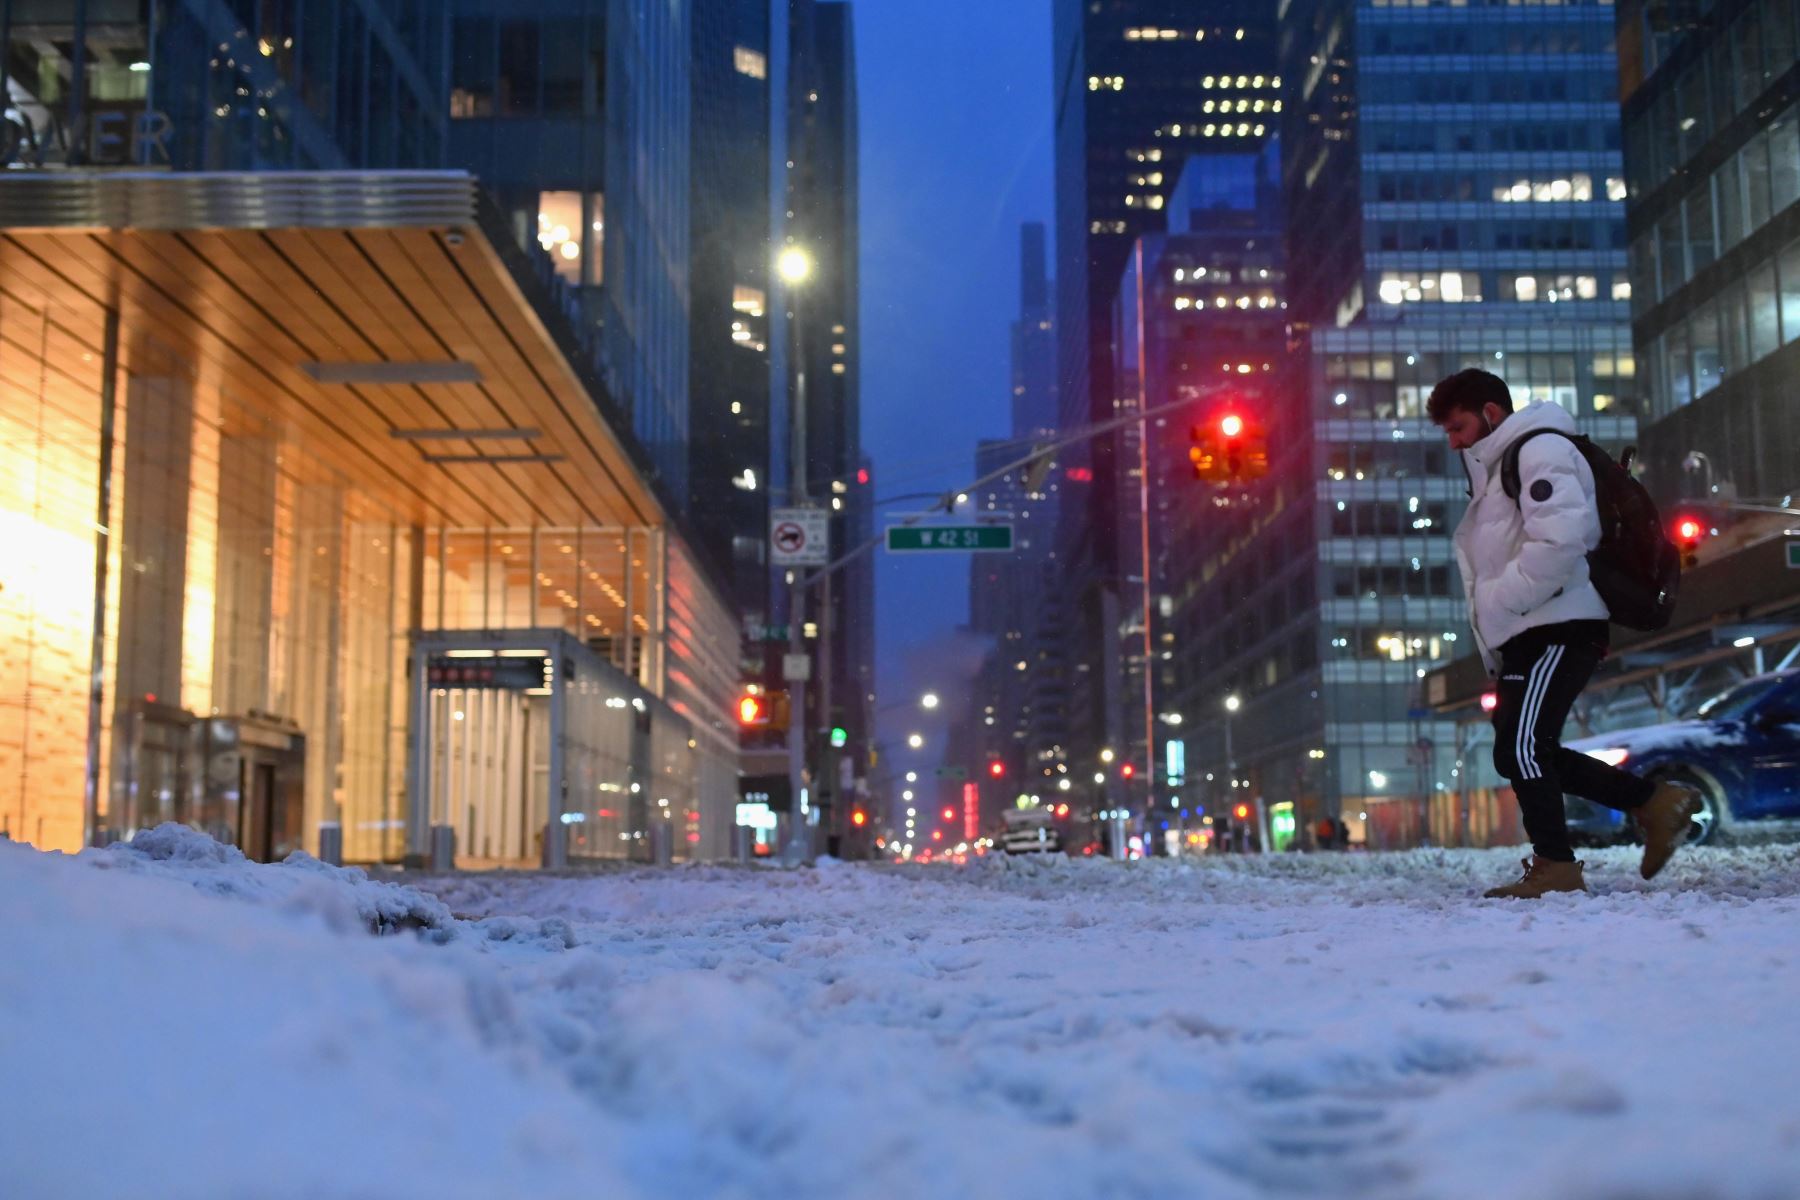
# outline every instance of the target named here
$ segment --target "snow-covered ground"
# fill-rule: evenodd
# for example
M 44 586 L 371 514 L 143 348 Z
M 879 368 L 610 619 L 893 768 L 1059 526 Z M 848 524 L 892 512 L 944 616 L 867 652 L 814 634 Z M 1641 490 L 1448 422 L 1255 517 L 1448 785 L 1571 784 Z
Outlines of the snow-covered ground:
M 0 1195 L 15 1196 L 1190 1197 L 1317 1196 L 1772 1200 L 1800 1195 L 1800 852 L 1790 846 L 1685 851 L 1654 885 L 1638 881 L 1629 851 L 1589 855 L 1590 895 L 1519 904 L 1471 898 L 1517 870 L 1505 852 L 1449 851 L 1136 863 L 991 860 L 964 868 L 626 868 L 589 874 L 461 876 L 395 886 L 305 860 L 259 867 L 198 835 L 166 827 L 132 844 L 67 858 L 0 843 Z

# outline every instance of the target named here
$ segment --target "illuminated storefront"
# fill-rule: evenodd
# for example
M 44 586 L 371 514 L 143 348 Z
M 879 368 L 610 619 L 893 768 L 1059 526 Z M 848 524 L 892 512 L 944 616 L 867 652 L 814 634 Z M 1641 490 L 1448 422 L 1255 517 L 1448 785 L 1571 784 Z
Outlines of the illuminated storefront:
M 734 694 L 736 629 L 727 606 L 696 566 L 622 426 L 504 244 L 477 209 L 473 181 L 464 173 L 164 174 L 70 170 L 0 175 L 0 665 L 0 832 L 48 848 L 73 849 L 172 818 L 203 826 L 263 857 L 317 844 L 321 824 L 339 824 L 346 860 L 386 862 L 429 852 L 430 824 L 454 831 L 464 861 L 556 861 L 564 841 L 541 822 L 501 839 L 492 813 L 510 787 L 545 791 L 541 817 L 618 816 L 609 839 L 568 839 L 574 856 L 649 855 L 648 821 L 670 821 L 674 857 L 726 855 L 735 798 L 735 735 L 722 724 Z M 498 782 L 416 816 L 408 802 L 408 759 L 441 744 L 430 721 L 414 720 L 419 648 L 448 645 L 456 631 L 559 647 L 638 716 L 640 732 L 558 774 L 525 750 L 524 689 L 469 687 L 427 689 L 426 711 L 494 713 L 485 731 Z M 599 715 L 567 737 L 604 739 L 605 699 Z M 601 803 L 638 785 L 650 808 Z

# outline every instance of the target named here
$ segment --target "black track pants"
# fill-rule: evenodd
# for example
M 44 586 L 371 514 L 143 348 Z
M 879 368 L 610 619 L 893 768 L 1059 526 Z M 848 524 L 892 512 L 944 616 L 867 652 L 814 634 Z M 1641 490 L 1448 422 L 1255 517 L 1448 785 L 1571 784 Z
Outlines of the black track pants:
M 1655 786 L 1635 775 L 1561 746 L 1561 732 L 1572 705 L 1606 652 L 1607 625 L 1601 621 L 1574 621 L 1529 629 L 1501 646 L 1502 665 L 1493 720 L 1495 735 L 1494 760 L 1497 771 L 1513 783 L 1525 828 L 1537 856 L 1554 861 L 1574 861 L 1564 814 L 1564 790 L 1623 812 L 1638 807 L 1650 798 Z

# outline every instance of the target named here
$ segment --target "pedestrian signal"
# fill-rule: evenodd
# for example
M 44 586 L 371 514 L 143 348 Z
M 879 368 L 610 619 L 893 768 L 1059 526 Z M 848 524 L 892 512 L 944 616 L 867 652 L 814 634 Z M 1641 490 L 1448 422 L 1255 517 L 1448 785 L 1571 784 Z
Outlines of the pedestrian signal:
M 1240 803 L 1235 806 L 1233 812 L 1235 818 L 1240 821 L 1247 820 L 1250 810 L 1248 804 Z
M 786 692 L 773 692 L 758 688 L 753 691 L 747 690 L 740 694 L 736 707 L 736 714 L 740 728 L 747 730 L 785 731 L 789 723 L 789 699 Z

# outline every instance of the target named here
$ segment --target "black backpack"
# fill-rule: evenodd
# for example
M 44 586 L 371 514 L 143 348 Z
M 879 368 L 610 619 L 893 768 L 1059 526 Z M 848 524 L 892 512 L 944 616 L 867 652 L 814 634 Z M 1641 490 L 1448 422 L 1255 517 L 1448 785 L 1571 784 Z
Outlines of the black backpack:
M 1507 448 L 1502 460 L 1502 485 L 1505 493 L 1517 503 L 1520 493 L 1519 455 L 1524 444 L 1540 434 L 1554 433 L 1571 441 L 1587 462 L 1593 475 L 1602 536 L 1598 546 L 1587 555 L 1591 582 L 1607 606 L 1613 623 L 1645 632 L 1667 627 L 1676 604 L 1681 557 L 1664 530 L 1658 511 L 1647 490 L 1628 471 L 1635 448 L 1628 448 L 1618 462 L 1586 436 L 1566 434 L 1558 430 L 1541 429 L 1528 432 Z

